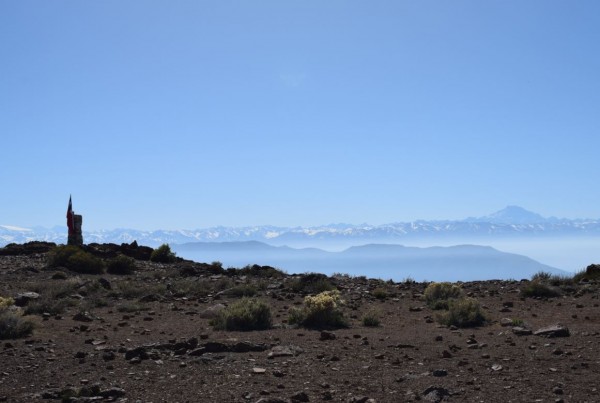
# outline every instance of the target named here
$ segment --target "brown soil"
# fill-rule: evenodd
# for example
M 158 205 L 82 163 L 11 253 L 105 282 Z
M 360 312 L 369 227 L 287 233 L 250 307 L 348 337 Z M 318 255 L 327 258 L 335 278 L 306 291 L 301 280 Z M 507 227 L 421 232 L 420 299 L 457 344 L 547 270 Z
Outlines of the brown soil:
M 302 305 L 305 294 L 293 290 L 295 276 L 275 278 L 204 273 L 182 278 L 177 273 L 186 262 L 165 264 L 137 261 L 135 275 L 83 275 L 47 266 L 45 253 L 15 256 L 0 256 L 0 296 L 15 298 L 19 293 L 38 290 L 42 299 L 69 284 L 69 294 L 53 298 L 70 302 L 62 314 L 34 315 L 38 325 L 30 337 L 0 341 L 0 402 L 55 401 L 70 394 L 76 401 L 180 402 L 392 402 L 415 401 L 518 402 L 600 402 L 600 314 L 598 286 L 594 281 L 563 288 L 561 297 L 546 299 L 523 298 L 520 291 L 527 281 L 487 281 L 460 284 L 466 293 L 480 301 L 490 322 L 478 328 L 456 329 L 436 323 L 437 312 L 427 307 L 422 297 L 426 283 L 392 283 L 340 276 L 331 279 L 346 302 L 343 311 L 351 326 L 328 333 L 286 325 L 289 308 Z M 214 331 L 205 309 L 238 300 L 223 291 L 241 284 L 253 284 L 258 290 L 257 296 L 268 302 L 273 312 L 274 329 L 246 332 Z M 511 326 L 502 326 L 502 318 L 510 318 L 532 330 L 560 323 L 570 329 L 570 336 L 548 338 L 535 335 L 516 335 Z M 362 316 L 373 310 L 379 313 L 381 327 L 363 327 Z M 372 291 L 382 287 L 389 297 L 377 300 Z M 88 310 L 91 321 L 81 321 L 75 314 Z M 109 281 L 111 290 L 100 286 L 100 277 Z

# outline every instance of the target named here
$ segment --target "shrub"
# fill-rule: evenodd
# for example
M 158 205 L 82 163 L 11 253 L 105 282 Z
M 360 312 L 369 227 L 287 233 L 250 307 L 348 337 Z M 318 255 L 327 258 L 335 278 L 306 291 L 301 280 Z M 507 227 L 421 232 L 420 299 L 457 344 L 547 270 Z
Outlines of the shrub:
M 85 274 L 100 274 L 104 272 L 104 263 L 101 259 L 96 257 L 91 254 L 84 251 L 80 247 L 70 245 L 56 247 L 50 254 L 49 259 L 49 266 L 54 267 L 65 267 L 72 271 Z
M 227 307 L 219 312 L 216 318 L 211 320 L 211 324 L 216 330 L 241 331 L 262 330 L 271 328 L 272 324 L 272 317 L 269 305 L 260 300 L 251 298 L 243 298 Z
M 241 284 L 224 291 L 226 292 L 223 292 L 229 296 L 236 297 L 250 297 L 256 295 L 257 291 L 258 291 L 256 287 L 252 285 L 248 284 Z
M 543 271 L 539 271 L 532 276 L 532 281 L 541 282 L 546 282 L 550 280 L 552 276 L 551 273 Z
M 301 325 L 310 328 L 332 328 L 347 327 L 348 325 L 342 313 L 339 309 L 339 305 L 342 303 L 339 291 L 335 290 L 331 291 L 325 291 L 313 296 L 306 296 L 304 302 L 304 307 L 300 309 L 295 308 L 290 311 L 289 323 Z
M 452 299 L 447 303 L 449 304 L 448 311 L 440 314 L 438 318 L 439 322 L 448 326 L 453 325 L 457 327 L 472 327 L 481 325 L 485 323 L 486 319 L 481 310 L 479 302 L 475 298 L 464 297 L 466 298 Z
M 300 276 L 300 277 L 291 281 L 290 288 L 295 292 L 301 292 L 309 294 L 316 294 L 332 290 L 335 288 L 331 283 L 326 275 L 318 273 L 308 273 Z
M 528 297 L 551 298 L 560 296 L 560 292 L 556 289 L 538 281 L 531 281 L 528 285 L 521 289 L 522 296 Z
M 12 298 L 8 297 L 1 297 L 0 295 L 0 311 L 1 311 L 6 308 L 13 305 L 14 304 L 14 300 Z
M 372 295 L 376 298 L 381 300 L 385 300 L 388 296 L 388 293 L 386 289 L 380 287 L 373 290 Z
M 285 274 L 284 272 L 276 268 L 269 266 L 262 266 L 254 264 L 255 265 L 248 265 L 239 270 L 235 270 L 236 274 L 241 275 L 247 275 L 266 278 L 279 278 L 284 276 Z
M 111 274 L 120 275 L 125 275 L 132 274 L 135 269 L 135 262 L 132 258 L 122 255 L 120 255 L 113 259 L 108 263 L 107 272 Z
M 28 336 L 32 333 L 35 326 L 35 323 L 31 320 L 22 316 L 19 312 L 15 312 L 4 309 L 0 309 L 0 339 L 14 339 Z
M 443 309 L 448 309 L 450 300 L 460 298 L 462 295 L 462 289 L 458 286 L 448 282 L 435 283 L 435 282 L 428 285 L 424 292 L 424 296 L 427 303 L 431 308 L 436 310 Z
M 375 311 L 369 311 L 363 316 L 362 321 L 363 325 L 367 327 L 378 327 L 380 324 L 379 313 Z
M 163 244 L 151 253 L 150 259 L 152 262 L 163 263 L 172 263 L 176 261 L 176 255 L 171 250 L 169 244 Z
M 212 292 L 212 288 L 210 282 L 206 280 L 199 280 L 183 279 L 181 280 L 172 282 L 169 289 L 172 291 L 175 297 L 204 297 Z

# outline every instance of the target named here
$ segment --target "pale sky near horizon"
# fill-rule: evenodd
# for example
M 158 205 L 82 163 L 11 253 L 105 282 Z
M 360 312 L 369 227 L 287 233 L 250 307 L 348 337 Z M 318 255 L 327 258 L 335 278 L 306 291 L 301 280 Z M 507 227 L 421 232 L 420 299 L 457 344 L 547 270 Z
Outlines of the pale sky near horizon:
M 600 112 L 600 4 L 597 0 L 465 1 L 148 1 L 16 1 L 0 0 L 0 224 L 26 227 L 63 225 L 70 193 L 75 211 L 84 215 L 84 230 L 121 228 L 168 229 L 256 225 L 306 226 L 338 222 L 379 224 L 420 219 L 454 219 L 486 215 L 512 203 L 546 216 L 600 218 Z

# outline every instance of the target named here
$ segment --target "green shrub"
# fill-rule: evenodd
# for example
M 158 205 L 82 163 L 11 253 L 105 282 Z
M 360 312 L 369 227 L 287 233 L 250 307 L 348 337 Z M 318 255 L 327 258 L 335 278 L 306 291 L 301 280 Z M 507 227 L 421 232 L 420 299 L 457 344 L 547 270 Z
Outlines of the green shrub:
M 291 324 L 297 324 L 309 328 L 334 328 L 347 327 L 348 325 L 339 307 L 342 302 L 340 298 L 340 293 L 336 290 L 326 291 L 320 293 L 315 296 L 306 296 L 304 302 L 304 307 L 300 309 L 294 307 L 290 312 L 288 322 Z
M 452 299 L 456 299 L 462 297 L 463 293 L 461 288 L 458 286 L 448 282 L 443 282 L 435 283 L 435 282 L 428 285 L 424 292 L 424 296 L 427 303 L 431 308 L 436 310 L 449 308 L 449 303 Z
M 69 258 L 74 254 L 83 250 L 77 246 L 71 245 L 62 245 L 58 246 L 48 254 L 48 265 L 51 267 L 67 267 Z
M 169 244 L 162 244 L 161 246 L 154 250 L 151 254 L 150 260 L 153 262 L 162 263 L 172 263 L 176 261 L 176 255 L 171 250 Z
M 118 275 L 125 275 L 132 274 L 135 269 L 135 262 L 132 258 L 122 255 L 120 255 L 113 259 L 108 263 L 107 270 L 108 273 Z
M 104 262 L 99 258 L 98 258 L 76 246 L 70 245 L 56 247 L 49 255 L 49 260 L 48 262 L 50 267 L 64 267 L 75 272 L 85 274 L 100 274 L 104 272 Z
M 241 284 L 224 291 L 227 296 L 237 297 L 251 297 L 257 294 L 258 290 L 254 285 L 248 284 Z
M 263 330 L 271 328 L 272 324 L 272 318 L 270 306 L 264 302 L 260 300 L 252 298 L 244 298 L 226 307 L 219 312 L 216 318 L 211 321 L 211 325 L 217 330 L 240 331 Z
M 539 271 L 533 275 L 531 280 L 533 281 L 540 282 L 548 282 L 551 278 L 552 277 L 551 273 L 544 271 Z
M 452 299 L 448 301 L 449 306 L 447 312 L 441 313 L 438 317 L 439 322 L 448 326 L 453 325 L 457 327 L 472 327 L 482 325 L 487 321 L 481 310 L 479 302 L 475 298 L 463 297 L 465 298 Z
M 13 312 L 3 308 L 0 311 L 0 339 L 14 339 L 28 336 L 32 333 L 35 326 L 35 324 L 31 319 L 25 318 L 18 312 Z
M 254 264 L 255 265 L 248 265 L 240 269 L 235 271 L 237 275 L 246 275 L 265 278 L 279 278 L 284 276 L 286 274 L 280 270 L 270 266 L 262 266 Z
M 167 292 L 167 288 L 165 284 L 157 283 L 146 284 L 133 281 L 120 281 L 116 286 L 111 293 L 113 297 L 121 297 L 127 299 L 131 299 L 138 298 L 150 295 L 163 295 Z
M 304 274 L 297 278 L 292 280 L 289 286 L 294 292 L 301 293 L 312 294 L 316 294 L 335 289 L 334 285 L 331 283 L 326 275 L 318 273 L 308 273 Z
M 367 312 L 364 316 L 363 315 L 362 322 L 365 327 L 376 327 L 380 326 L 380 321 L 379 316 L 380 316 L 378 312 L 372 310 L 372 311 Z
M 212 288 L 210 282 L 207 280 L 201 280 L 183 279 L 181 280 L 172 282 L 170 288 L 170 289 L 175 297 L 204 297 L 212 292 Z
M 372 295 L 376 298 L 380 300 L 384 300 L 389 296 L 387 290 L 384 288 L 380 287 L 373 290 Z
M 560 296 L 560 292 L 555 288 L 549 286 L 538 281 L 533 281 L 521 289 L 521 294 L 525 297 L 530 297 L 549 298 L 556 297 Z

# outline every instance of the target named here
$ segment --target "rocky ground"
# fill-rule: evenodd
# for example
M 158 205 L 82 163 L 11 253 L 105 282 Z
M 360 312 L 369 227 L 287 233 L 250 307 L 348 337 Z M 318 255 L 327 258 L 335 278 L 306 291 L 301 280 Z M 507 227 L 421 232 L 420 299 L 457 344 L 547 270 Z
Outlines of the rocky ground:
M 422 297 L 427 283 L 394 283 L 342 275 L 303 283 L 300 276 L 276 275 L 268 269 L 243 272 L 224 271 L 217 265 L 201 265 L 179 260 L 174 263 L 154 263 L 138 255 L 133 275 L 81 274 L 59 267 L 49 267 L 45 248 L 0 254 L 0 297 L 12 297 L 38 324 L 30 337 L 0 340 L 0 402 L 69 401 L 186 402 L 401 402 L 405 401 L 526 402 L 600 402 L 600 330 L 599 283 L 589 281 L 557 286 L 560 296 L 549 298 L 525 298 L 522 292 L 529 280 L 472 282 L 460 284 L 465 293 L 479 301 L 489 322 L 476 328 L 458 328 L 441 325 L 436 320 L 438 312 L 429 308 Z M 328 282 L 340 291 L 349 328 L 322 330 L 291 326 L 287 323 L 290 308 L 302 306 L 305 295 Z M 261 298 L 272 307 L 273 329 L 247 332 L 214 330 L 209 322 L 219 310 L 245 295 Z M 368 327 L 363 324 L 364 315 L 375 315 L 382 321 L 379 327 Z

